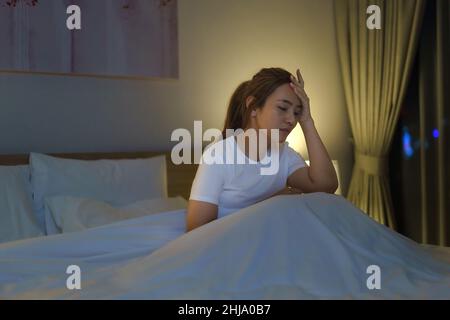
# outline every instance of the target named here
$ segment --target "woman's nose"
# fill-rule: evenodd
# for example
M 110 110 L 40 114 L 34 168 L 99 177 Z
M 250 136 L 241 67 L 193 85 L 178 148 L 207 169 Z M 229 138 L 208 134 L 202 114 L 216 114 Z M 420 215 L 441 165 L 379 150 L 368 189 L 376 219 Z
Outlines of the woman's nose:
M 292 125 L 295 121 L 295 117 L 296 119 L 294 112 L 289 112 L 286 119 L 286 122 L 290 124 L 288 125 Z

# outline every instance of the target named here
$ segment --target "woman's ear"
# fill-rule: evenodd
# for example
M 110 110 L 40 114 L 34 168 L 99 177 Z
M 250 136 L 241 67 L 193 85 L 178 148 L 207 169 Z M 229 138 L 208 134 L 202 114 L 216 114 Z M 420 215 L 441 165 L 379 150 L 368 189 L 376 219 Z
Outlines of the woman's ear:
M 252 96 L 248 96 L 246 99 L 246 107 L 249 108 L 251 103 L 255 98 Z M 252 117 L 255 117 L 256 115 L 256 108 L 253 108 L 251 114 Z
M 248 108 L 253 100 L 255 99 L 254 96 L 248 96 L 246 99 L 246 107 Z

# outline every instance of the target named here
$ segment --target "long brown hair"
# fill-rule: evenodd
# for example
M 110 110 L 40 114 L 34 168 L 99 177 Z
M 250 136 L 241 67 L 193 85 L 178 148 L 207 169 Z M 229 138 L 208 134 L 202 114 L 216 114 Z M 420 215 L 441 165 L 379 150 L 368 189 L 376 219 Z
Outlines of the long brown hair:
M 265 104 L 268 97 L 281 85 L 291 82 L 291 73 L 281 68 L 263 68 L 256 74 L 255 74 L 251 80 L 245 81 L 238 86 L 232 95 L 229 102 L 223 130 L 222 131 L 222 137 L 226 139 L 226 129 L 245 129 L 249 121 L 251 112 L 252 110 L 262 108 Z M 255 97 L 254 98 L 247 107 L 246 101 L 249 96 Z

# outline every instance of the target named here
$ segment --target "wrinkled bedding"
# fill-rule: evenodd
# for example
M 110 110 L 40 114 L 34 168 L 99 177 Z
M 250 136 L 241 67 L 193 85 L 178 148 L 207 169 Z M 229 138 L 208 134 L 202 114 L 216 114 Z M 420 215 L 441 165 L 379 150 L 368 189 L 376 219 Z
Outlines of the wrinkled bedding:
M 450 299 L 450 248 L 421 245 L 374 221 L 342 197 L 323 193 L 298 195 L 281 195 L 263 201 L 185 233 L 185 210 L 168 211 L 118 222 L 82 231 L 12 242 L 0 245 L 0 299 Z M 78 265 L 81 271 L 81 289 L 68 290 L 66 268 L 70 265 Z M 371 275 L 366 268 L 376 265 L 379 269 L 380 288 L 368 289 L 368 279 Z

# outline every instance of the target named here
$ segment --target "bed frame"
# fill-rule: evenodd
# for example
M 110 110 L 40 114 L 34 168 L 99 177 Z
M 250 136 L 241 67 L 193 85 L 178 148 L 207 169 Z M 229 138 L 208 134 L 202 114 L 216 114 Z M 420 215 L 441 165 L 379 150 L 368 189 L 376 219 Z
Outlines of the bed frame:
M 188 200 L 192 183 L 198 166 L 197 164 L 186 164 L 176 165 L 172 163 L 171 159 L 170 152 L 115 152 L 113 153 L 49 153 L 49 155 L 62 158 L 85 160 L 114 159 L 125 159 L 148 158 L 161 155 L 165 155 L 166 159 L 167 169 L 168 197 L 181 196 L 187 200 Z M 0 155 L 0 165 L 24 165 L 29 163 L 29 154 L 19 154 L 17 155 Z

